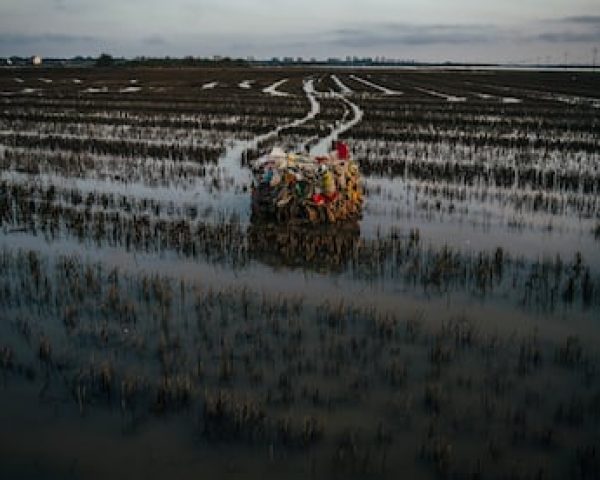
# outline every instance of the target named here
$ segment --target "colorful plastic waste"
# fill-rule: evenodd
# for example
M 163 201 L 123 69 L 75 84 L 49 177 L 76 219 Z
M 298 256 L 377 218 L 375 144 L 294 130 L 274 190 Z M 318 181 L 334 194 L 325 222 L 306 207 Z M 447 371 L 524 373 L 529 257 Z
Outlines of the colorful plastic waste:
M 309 223 L 313 224 L 334 223 L 360 218 L 363 200 L 358 165 L 352 160 L 348 146 L 338 141 L 334 149 L 326 156 L 311 157 L 303 154 L 286 154 L 281 148 L 274 148 L 271 153 L 255 161 L 252 167 L 254 176 L 252 192 L 252 202 L 253 214 L 257 217 L 290 224 Z

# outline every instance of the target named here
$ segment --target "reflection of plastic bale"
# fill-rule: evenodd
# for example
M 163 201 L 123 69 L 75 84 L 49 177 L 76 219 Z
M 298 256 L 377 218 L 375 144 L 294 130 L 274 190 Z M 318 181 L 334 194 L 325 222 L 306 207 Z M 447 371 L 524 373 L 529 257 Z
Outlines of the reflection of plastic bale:
M 360 228 L 357 222 L 348 223 L 334 226 L 324 225 L 308 228 L 300 226 L 282 226 L 276 223 L 253 222 L 248 229 L 247 233 L 249 253 L 251 257 L 268 265 L 307 269 L 322 272 L 342 272 L 347 268 L 360 241 Z

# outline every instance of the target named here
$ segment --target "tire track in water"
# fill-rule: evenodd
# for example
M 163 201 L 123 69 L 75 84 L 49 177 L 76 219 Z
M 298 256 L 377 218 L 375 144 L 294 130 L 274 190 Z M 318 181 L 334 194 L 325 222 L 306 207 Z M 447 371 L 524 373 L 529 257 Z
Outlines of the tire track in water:
M 372 88 L 381 92 L 386 95 L 402 95 L 404 92 L 393 90 L 375 83 L 357 76 L 355 75 L 350 75 L 349 77 L 356 81 Z
M 284 130 L 297 127 L 306 123 L 315 118 L 320 112 L 320 106 L 314 86 L 314 79 L 310 78 L 303 82 L 303 89 L 310 104 L 310 109 L 304 117 L 295 120 L 278 126 L 271 131 L 255 136 L 252 140 L 238 141 L 233 143 L 219 161 L 219 165 L 224 167 L 236 182 L 244 183 L 252 181 L 249 169 L 241 167 L 240 162 L 244 151 L 257 149 L 259 144 L 277 135 Z
M 334 92 L 333 97 L 340 100 L 349 107 L 353 115 L 351 119 L 347 121 L 342 121 L 338 126 L 333 128 L 331 134 L 319 140 L 317 144 L 310 149 L 311 154 L 325 154 L 329 151 L 331 143 L 339 138 L 340 135 L 346 132 L 362 121 L 365 112 L 355 103 L 342 94 Z
M 240 167 L 240 160 L 244 151 L 256 149 L 259 144 L 277 135 L 287 129 L 298 127 L 316 118 L 321 111 L 321 106 L 317 98 L 325 95 L 329 98 L 337 99 L 347 105 L 352 113 L 350 120 L 341 122 L 338 126 L 332 125 L 332 130 L 329 135 L 319 140 L 310 150 L 310 154 L 323 154 L 328 152 L 331 142 L 337 139 L 342 134 L 349 130 L 362 121 L 365 112 L 355 103 L 347 98 L 347 94 L 331 92 L 326 94 L 316 91 L 313 78 L 304 80 L 303 89 L 310 104 L 310 110 L 304 117 L 278 126 L 274 129 L 264 134 L 259 135 L 248 141 L 235 142 L 224 155 L 219 164 L 227 169 L 230 174 L 235 180 L 243 183 L 251 180 L 249 171 Z M 309 138 L 302 146 L 303 149 L 314 140 Z
M 353 90 L 351 89 L 346 85 L 335 75 L 331 75 L 331 78 L 337 85 L 340 88 L 342 95 L 348 95 L 353 93 Z
M 278 88 L 290 80 L 286 78 L 276 82 L 262 90 L 263 93 L 268 94 L 272 96 L 286 97 L 291 96 L 291 94 L 287 92 L 279 91 Z
M 440 92 L 433 90 L 415 86 L 414 89 L 422 93 L 439 98 L 445 99 L 446 101 L 455 103 L 466 102 L 466 97 L 452 95 Z

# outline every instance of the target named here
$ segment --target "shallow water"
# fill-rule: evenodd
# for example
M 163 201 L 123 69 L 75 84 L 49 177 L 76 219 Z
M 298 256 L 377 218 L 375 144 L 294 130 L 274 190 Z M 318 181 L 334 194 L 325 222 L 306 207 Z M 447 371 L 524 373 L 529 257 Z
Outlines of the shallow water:
M 464 81 L 445 73 L 361 73 L 359 82 L 348 72 L 263 71 L 253 71 L 251 89 L 247 71 L 184 73 L 176 80 L 163 72 L 136 72 L 140 87 L 125 87 L 131 72 L 115 72 L 96 83 L 91 73 L 49 72 L 45 95 L 59 102 L 75 74 L 84 84 L 105 84 L 110 91 L 129 88 L 111 115 L 127 130 L 127 116 L 142 118 L 148 113 L 135 100 L 156 88 L 172 87 L 189 102 L 201 95 L 194 118 L 210 115 L 220 127 L 183 136 L 181 144 L 224 145 L 225 153 L 212 165 L 171 158 L 139 158 L 90 152 L 65 157 L 59 170 L 56 154 L 69 154 L 70 143 L 43 151 L 0 144 L 0 389 L 0 477 L 13 478 L 195 477 L 204 472 L 221 477 L 397 478 L 399 471 L 413 478 L 505 478 L 518 470 L 526 478 L 596 478 L 599 473 L 597 425 L 600 419 L 598 371 L 600 331 L 600 217 L 597 190 L 582 187 L 597 174 L 598 136 L 592 131 L 598 115 L 585 110 L 591 129 L 570 146 L 575 131 L 561 130 L 562 146 L 496 145 L 496 119 L 507 119 L 507 109 L 524 109 L 512 137 L 529 142 L 545 136 L 529 132 L 543 115 L 558 121 L 567 108 L 592 108 L 556 101 L 540 109 L 534 94 L 521 102 L 499 102 L 505 95 L 477 94 L 490 80 L 473 73 Z M 393 174 L 366 174 L 364 216 L 354 225 L 306 229 L 273 227 L 253 220 L 250 209 L 252 176 L 245 157 L 281 145 L 322 154 L 336 138 L 348 138 L 358 162 L 407 161 L 427 167 L 451 158 L 454 165 L 485 166 L 474 180 L 447 173 L 443 179 L 408 165 Z M 421 115 L 434 109 L 453 118 L 473 118 L 461 138 L 403 142 L 393 136 L 404 130 L 439 133 L 445 129 Z M 531 164 L 544 174 L 570 172 L 577 179 L 545 186 L 540 183 L 494 183 L 494 169 L 517 163 L 522 172 Z M 158 127 L 143 134 L 131 128 L 131 141 L 151 143 L 171 130 Z M 239 118 L 238 131 L 218 130 L 236 124 L 225 107 L 233 101 L 250 112 Z M 533 91 L 537 77 L 502 76 L 521 86 L 512 92 Z M 261 111 L 264 104 L 289 111 L 284 121 Z M 37 170 L 8 152 L 29 153 L 41 163 Z M 3 98 L 7 113 L 31 99 Z M 58 137 L 69 136 L 63 122 L 45 126 Z M 24 111 L 23 125 L 35 124 L 35 110 Z M 136 179 L 127 178 L 127 162 L 136 162 Z M 0 91 L 15 85 L 12 77 L 0 78 Z M 101 95 L 92 95 L 93 108 L 107 107 Z M 113 177 L 89 169 L 110 164 Z M 24 87 L 40 82 L 22 72 Z M 111 130 L 97 125 L 98 138 Z M 569 96 L 588 98 L 580 89 Z M 476 144 L 489 136 L 491 145 Z

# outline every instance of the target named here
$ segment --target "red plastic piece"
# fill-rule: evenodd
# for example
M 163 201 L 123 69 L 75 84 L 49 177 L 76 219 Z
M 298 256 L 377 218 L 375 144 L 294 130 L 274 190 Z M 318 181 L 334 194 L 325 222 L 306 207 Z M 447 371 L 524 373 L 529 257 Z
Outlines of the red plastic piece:
M 349 157 L 349 149 L 348 145 L 343 142 L 337 142 L 336 148 L 337 150 L 338 158 L 342 160 L 347 160 Z
M 325 203 L 325 198 L 323 195 L 319 194 L 313 194 L 312 197 L 312 201 L 317 204 L 320 205 Z

